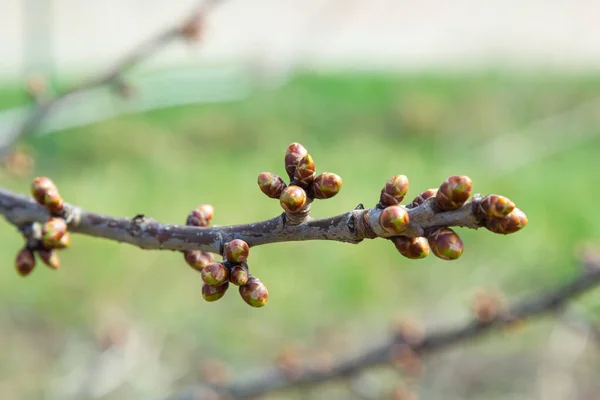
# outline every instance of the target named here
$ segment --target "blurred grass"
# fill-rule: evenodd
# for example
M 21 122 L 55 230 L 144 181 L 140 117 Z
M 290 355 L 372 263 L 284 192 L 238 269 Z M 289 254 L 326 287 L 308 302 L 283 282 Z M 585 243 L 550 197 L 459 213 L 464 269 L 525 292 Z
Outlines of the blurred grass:
M 594 211 L 600 194 L 598 179 L 600 142 L 598 138 L 527 164 L 508 174 L 498 174 L 476 150 L 496 137 L 600 96 L 600 78 L 550 75 L 520 76 L 501 74 L 385 76 L 355 75 L 305 75 L 300 75 L 277 92 L 258 92 L 242 102 L 184 107 L 127 117 L 28 140 L 36 156 L 35 174 L 52 176 L 67 201 L 98 212 L 128 217 L 141 213 L 166 222 L 182 222 L 195 205 L 206 202 L 216 205 L 215 223 L 221 225 L 250 222 L 269 218 L 281 212 L 277 202 L 266 198 L 256 187 L 256 176 L 264 170 L 283 174 L 283 151 L 291 141 L 303 142 L 313 156 L 319 171 L 333 171 L 344 177 L 344 189 L 335 199 L 314 204 L 315 218 L 345 212 L 360 203 L 375 204 L 381 186 L 392 174 L 405 173 L 411 181 L 411 196 L 438 184 L 449 174 L 466 174 L 474 177 L 474 191 L 508 195 L 529 215 L 529 226 L 517 235 L 499 236 L 483 231 L 461 231 L 466 247 L 464 257 L 452 263 L 431 258 L 416 262 L 401 258 L 387 240 L 367 241 L 356 246 L 338 243 L 283 243 L 252 249 L 250 267 L 269 287 L 270 303 L 262 310 L 249 309 L 232 288 L 224 299 L 212 305 L 202 301 L 200 276 L 187 267 L 178 253 L 142 251 L 130 246 L 81 236 L 73 237 L 73 248 L 61 254 L 63 267 L 56 273 L 40 267 L 26 281 L 16 275 L 10 264 L 22 240 L 10 225 L 0 224 L 0 253 L 6 267 L 0 271 L 0 324 L 19 330 L 15 317 L 24 314 L 49 325 L 57 338 L 76 332 L 91 336 L 109 309 L 119 309 L 154 335 L 170 337 L 169 346 L 193 357 L 217 357 L 243 369 L 267 363 L 285 343 L 318 343 L 317 330 L 327 327 L 362 348 L 385 333 L 391 318 L 405 316 L 444 325 L 467 316 L 469 298 L 476 287 L 494 287 L 512 296 L 559 284 L 579 272 L 573 251 L 583 241 L 599 242 L 600 215 Z M 53 366 L 14 361 L 9 346 L 0 348 L 0 359 L 13 361 L 0 369 L 0 381 L 33 368 L 46 380 Z M 518 340 L 494 340 L 488 354 L 539 346 L 546 332 L 532 327 Z M 5 172 L 0 176 L 1 185 L 20 192 L 28 192 L 28 179 L 16 178 Z M 21 93 L 9 87 L 0 91 L 0 107 L 22 103 Z M 599 121 L 590 115 L 578 128 L 594 133 L 600 131 Z M 594 310 L 600 310 L 600 291 L 587 296 L 582 303 Z M 554 132 L 549 140 L 568 143 L 570 131 Z M 528 151 L 533 155 L 548 144 L 544 138 Z M 512 148 L 505 148 L 506 162 L 510 164 Z M 61 353 L 59 342 L 48 354 Z

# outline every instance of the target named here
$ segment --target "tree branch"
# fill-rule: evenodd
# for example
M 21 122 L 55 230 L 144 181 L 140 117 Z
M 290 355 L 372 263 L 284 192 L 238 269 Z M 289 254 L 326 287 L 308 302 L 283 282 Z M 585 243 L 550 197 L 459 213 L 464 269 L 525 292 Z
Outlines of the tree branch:
M 508 326 L 531 317 L 537 317 L 558 311 L 572 299 L 583 294 L 600 284 L 600 262 L 596 259 L 584 259 L 585 271 L 579 276 L 552 290 L 540 293 L 513 303 L 506 311 L 487 322 L 474 319 L 455 327 L 437 330 L 423 336 L 416 341 L 401 334 L 395 336 L 375 347 L 364 351 L 361 355 L 341 362 L 325 370 L 304 369 L 294 374 L 292 378 L 283 369 L 276 367 L 267 368 L 257 374 L 255 378 L 247 381 L 235 382 L 227 386 L 210 388 L 206 386 L 190 386 L 171 399 L 180 400 L 202 397 L 193 397 L 200 393 L 207 393 L 211 390 L 228 398 L 253 398 L 272 392 L 300 386 L 309 386 L 329 381 L 349 378 L 365 369 L 394 362 L 394 356 L 398 349 L 406 349 L 411 356 L 421 357 L 448 347 L 481 337 L 485 334 Z
M 199 29 L 197 25 L 213 5 L 222 0 L 206 0 L 196 7 L 183 24 L 179 22 L 156 35 L 134 49 L 107 71 L 69 88 L 49 98 L 41 98 L 23 122 L 4 140 L 4 144 L 0 146 L 0 160 L 6 156 L 13 144 L 32 133 L 38 126 L 53 110 L 58 105 L 73 98 L 82 93 L 94 88 L 118 82 L 124 73 L 151 56 L 177 39 L 184 38 L 198 32 L 191 32 L 190 26 Z
M 277 242 L 319 240 L 328 240 L 352 243 L 358 243 L 364 239 L 377 237 L 386 238 L 395 236 L 382 228 L 379 222 L 379 217 L 383 210 L 379 208 L 359 209 L 329 218 L 317 219 L 308 218 L 306 222 L 295 225 L 287 222 L 286 213 L 265 221 L 241 225 L 202 228 L 182 225 L 164 224 L 147 217 L 137 218 L 119 218 L 86 211 L 76 206 L 66 205 L 70 217 L 69 231 L 131 244 L 144 249 L 167 250 L 190 250 L 194 249 L 221 254 L 223 244 L 233 239 L 243 239 L 250 247 Z M 433 197 L 417 207 L 407 210 L 410 218 L 410 223 L 403 236 L 423 236 L 426 229 L 438 226 L 459 226 L 477 229 L 482 226 L 472 209 L 472 199 L 458 209 L 444 212 L 435 212 Z M 45 222 L 49 217 L 47 210 L 30 199 L 7 190 L 0 188 L 0 214 L 4 216 L 8 222 L 18 226 L 34 222 Z M 474 200 L 479 199 L 480 195 L 474 195 Z

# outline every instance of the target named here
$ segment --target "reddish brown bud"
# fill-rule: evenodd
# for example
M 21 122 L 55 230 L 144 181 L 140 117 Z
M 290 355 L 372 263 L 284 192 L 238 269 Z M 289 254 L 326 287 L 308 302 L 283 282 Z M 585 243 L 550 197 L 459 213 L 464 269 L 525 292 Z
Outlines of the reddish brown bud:
M 228 281 L 228 271 L 227 267 L 223 264 L 219 262 L 211 262 L 203 268 L 201 272 L 202 280 L 207 284 L 213 286 L 220 286 Z
M 298 163 L 304 156 L 308 154 L 307 150 L 299 143 L 293 143 L 288 146 L 285 155 L 285 168 L 288 175 L 293 180 L 296 169 Z
M 409 217 L 408 213 L 404 207 L 398 206 L 389 206 L 383 210 L 380 216 L 379 221 L 383 229 L 390 233 L 397 234 L 401 233 L 408 227 L 409 223 Z
M 234 265 L 231 269 L 229 278 L 230 282 L 237 286 L 242 286 L 248 283 L 249 276 L 247 268 L 243 265 Z
M 387 181 L 385 187 L 382 189 L 380 197 L 380 204 L 385 207 L 386 206 L 398 205 L 404 198 L 408 190 L 409 183 L 408 178 L 404 175 L 395 175 Z
M 463 243 L 459 235 L 449 228 L 445 227 L 436 229 L 429 234 L 428 241 L 432 252 L 438 257 L 445 260 L 454 260 L 458 258 L 462 255 L 464 248 Z
M 429 255 L 430 249 L 427 239 L 423 237 L 413 237 L 398 236 L 390 238 L 394 244 L 397 250 L 404 256 L 410 259 L 421 259 L 426 257 Z
M 436 203 L 440 209 L 444 211 L 458 209 L 467 201 L 470 196 L 472 188 L 472 180 L 467 176 L 451 176 L 442 183 L 436 195 Z
M 191 267 L 199 271 L 200 271 L 211 262 L 214 261 L 214 256 L 210 253 L 199 250 L 187 250 L 183 252 L 186 263 Z
M 56 186 L 52 180 L 46 177 L 37 177 L 32 180 L 31 186 L 31 193 L 34 198 L 39 204 L 43 205 L 44 203 L 45 194 L 50 190 L 56 190 Z
M 239 287 L 239 292 L 244 301 L 249 305 L 253 307 L 263 307 L 267 303 L 268 299 L 268 292 L 266 287 L 258 278 L 254 277 L 250 277 L 248 281 L 245 285 Z
M 205 301 L 209 302 L 213 302 L 223 297 L 229 287 L 228 283 L 218 286 L 212 286 L 205 283 L 202 287 L 202 295 Z
M 203 28 L 204 27 L 203 14 L 195 14 L 185 22 L 180 29 L 181 35 L 188 40 L 197 42 L 201 39 Z
M 475 318 L 482 323 L 488 323 L 490 322 L 500 315 L 504 314 L 506 310 L 506 304 L 504 296 L 495 291 L 480 289 L 476 291 L 476 292 L 471 302 L 471 310 Z
M 500 219 L 490 219 L 486 221 L 486 228 L 491 231 L 495 233 L 502 234 L 509 234 L 514 233 L 522 229 L 528 224 L 528 219 L 521 209 L 515 207 L 512 212 L 505 217 Z
M 302 187 L 306 188 L 314 181 L 316 168 L 313 160 L 309 153 L 300 159 L 296 167 L 294 175 L 294 179 L 295 183 Z
M 269 197 L 272 198 L 279 198 L 282 192 L 286 187 L 286 185 L 282 178 L 279 176 L 270 172 L 263 172 L 259 174 L 257 182 L 261 191 Z
M 50 213 L 56 215 L 61 213 L 64 209 L 64 201 L 56 189 L 52 189 L 45 193 L 44 201 L 44 205 Z
M 42 225 L 42 241 L 44 248 L 49 249 L 56 248 L 61 245 L 60 241 L 63 236 L 67 233 L 67 225 L 64 219 L 60 218 L 52 218 Z
M 438 191 L 438 189 L 434 188 L 433 189 L 429 189 L 423 192 L 413 199 L 413 201 L 406 207 L 409 208 L 414 208 L 424 203 L 427 199 L 436 195 Z
M 49 267 L 55 270 L 59 269 L 60 265 L 60 261 L 57 252 L 53 250 L 49 250 L 43 249 L 38 251 L 38 253 L 41 260 Z
M 15 267 L 18 273 L 22 276 L 26 276 L 31 273 L 35 266 L 35 258 L 33 253 L 31 249 L 26 247 L 21 249 L 17 255 L 15 262 Z
M 283 209 L 287 212 L 294 213 L 300 211 L 306 204 L 307 200 L 307 196 L 305 190 L 297 186 L 292 185 L 285 188 L 280 197 L 280 204 Z
M 226 260 L 234 264 L 239 264 L 247 260 L 249 253 L 249 248 L 248 244 L 244 241 L 240 239 L 234 239 L 225 245 L 224 253 Z
M 209 204 L 201 204 L 194 209 L 188 216 L 186 223 L 189 226 L 205 227 L 209 225 L 214 215 L 214 207 Z
M 336 195 L 341 190 L 343 182 L 341 177 L 333 173 L 326 172 L 318 175 L 315 179 L 311 186 L 312 193 L 313 193 L 315 198 L 320 199 L 327 199 L 332 197 Z
M 477 210 L 480 215 L 489 218 L 501 219 L 505 217 L 511 213 L 515 209 L 515 204 L 509 199 L 503 196 L 495 195 L 488 195 L 479 201 Z

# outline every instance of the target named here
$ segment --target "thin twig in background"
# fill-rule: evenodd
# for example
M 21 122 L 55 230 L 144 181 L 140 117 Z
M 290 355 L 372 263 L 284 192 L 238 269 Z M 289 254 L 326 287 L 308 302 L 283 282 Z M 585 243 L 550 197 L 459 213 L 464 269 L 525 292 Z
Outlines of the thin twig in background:
M 280 367 L 266 368 L 257 374 L 253 380 L 234 382 L 226 386 L 211 388 L 205 385 L 191 386 L 170 398 L 175 400 L 211 398 L 217 394 L 226 398 L 254 398 L 273 392 L 301 386 L 309 386 L 331 381 L 348 379 L 368 368 L 389 364 L 402 364 L 402 357 L 416 359 L 474 339 L 533 317 L 540 317 L 547 314 L 556 314 L 573 299 L 600 285 L 600 259 L 583 256 L 584 270 L 579 276 L 550 291 L 542 292 L 512 303 L 506 310 L 487 322 L 483 322 L 475 318 L 464 324 L 449 328 L 435 329 L 417 339 L 400 334 L 393 337 L 374 348 L 368 349 L 358 356 L 338 363 L 326 369 L 305 369 L 297 372 L 292 376 Z
M 124 73 L 176 40 L 183 38 L 192 38 L 200 34 L 206 13 L 216 4 L 223 0 L 207 0 L 199 4 L 181 24 L 181 21 L 146 41 L 134 49 L 107 71 L 69 88 L 48 98 L 41 98 L 26 117 L 4 141 L 0 148 L 0 161 L 8 154 L 13 144 L 19 141 L 34 131 L 38 126 L 53 110 L 57 105 L 91 89 L 106 85 L 119 83 Z

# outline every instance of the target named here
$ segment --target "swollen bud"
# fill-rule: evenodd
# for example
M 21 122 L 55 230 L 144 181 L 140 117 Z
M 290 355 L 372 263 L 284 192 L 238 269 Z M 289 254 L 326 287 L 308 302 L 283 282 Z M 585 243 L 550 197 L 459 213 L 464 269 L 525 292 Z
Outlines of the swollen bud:
M 472 180 L 467 176 L 451 176 L 442 183 L 436 195 L 436 203 L 442 211 L 452 210 L 460 208 L 468 199 L 470 196 L 472 188 Z
M 45 205 L 45 198 L 46 194 L 50 191 L 54 191 L 58 193 L 57 187 L 52 180 L 47 177 L 36 177 L 31 184 L 31 193 L 35 200 L 41 205 Z
M 60 261 L 57 252 L 53 250 L 49 250 L 43 249 L 38 251 L 38 254 L 41 260 L 49 267 L 55 270 L 59 269 L 60 265 Z
M 55 190 L 50 190 L 45 193 L 44 201 L 44 205 L 51 214 L 57 215 L 61 213 L 64 209 L 64 202 L 63 198 L 59 194 L 58 190 L 54 189 Z
M 15 262 L 15 267 L 17 271 L 20 275 L 24 277 L 31 273 L 35 266 L 35 258 L 32 250 L 26 247 L 21 249 L 17 255 Z
M 457 259 L 462 255 L 464 248 L 463 243 L 459 235 L 449 228 L 444 227 L 436 229 L 429 234 L 428 241 L 432 252 L 438 257 L 445 260 L 453 260 Z
M 297 186 L 293 185 L 285 188 L 280 197 L 280 204 L 283 209 L 287 212 L 294 213 L 300 211 L 306 204 L 307 200 L 307 196 L 305 190 Z
M 240 239 L 234 239 L 226 244 L 224 250 L 224 255 L 227 261 L 234 264 L 239 264 L 247 260 L 249 253 L 249 248 L 248 244 L 244 241 Z
M 211 262 L 202 269 L 201 273 L 202 279 L 207 285 L 214 286 L 220 286 L 224 284 L 228 281 L 228 270 L 224 264 L 217 262 Z
M 490 219 L 486 221 L 486 228 L 491 231 L 495 233 L 502 234 L 509 234 L 514 233 L 524 228 L 528 224 L 528 219 L 524 212 L 518 208 L 514 208 L 512 212 L 505 217 L 501 219 Z
M 199 271 L 200 271 L 211 262 L 214 261 L 214 256 L 210 253 L 199 250 L 186 250 L 182 253 L 184 254 L 184 258 L 187 264 L 191 267 Z
M 430 252 L 430 247 L 426 238 L 422 237 L 414 237 L 396 236 L 389 239 L 394 243 L 397 250 L 405 257 L 412 259 L 420 259 L 424 258 L 428 256 Z
M 395 175 L 387 181 L 385 187 L 382 189 L 380 197 L 380 204 L 385 207 L 386 206 L 398 205 L 404 198 L 408 190 L 408 184 L 409 186 L 408 178 L 404 175 Z
M 296 169 L 296 166 L 303 157 L 308 154 L 307 150 L 299 143 L 293 143 L 288 146 L 285 155 L 285 168 L 288 175 L 293 180 Z
M 209 225 L 214 215 L 214 207 L 209 204 L 201 204 L 194 209 L 188 216 L 186 221 L 186 225 L 190 226 L 205 227 Z
M 413 201 L 406 207 L 409 208 L 414 208 L 424 203 L 428 198 L 436 196 L 438 189 L 434 188 L 433 189 L 429 189 L 423 192 L 413 199 Z
M 247 268 L 243 265 L 234 265 L 230 271 L 230 275 L 229 279 L 231 283 L 237 286 L 242 286 L 248 283 L 249 276 Z
M 401 233 L 408 227 L 409 223 L 409 217 L 408 213 L 404 207 L 398 206 L 389 206 L 383 210 L 380 216 L 379 221 L 383 229 L 390 233 L 397 234 Z
M 259 174 L 257 182 L 261 191 L 269 197 L 272 198 L 279 198 L 286 185 L 282 178 L 279 176 L 270 172 L 263 172 Z
M 488 195 L 479 201 L 477 213 L 488 218 L 501 219 L 505 217 L 511 213 L 515 208 L 515 204 L 509 199 L 503 196 L 495 195 Z
M 230 284 L 226 283 L 220 286 L 212 286 L 205 283 L 202 287 L 202 295 L 205 301 L 209 302 L 213 302 L 218 300 L 224 296 Z
M 268 299 L 268 292 L 266 287 L 258 278 L 254 277 L 250 277 L 248 281 L 245 285 L 239 287 L 239 292 L 244 301 L 249 305 L 253 307 L 263 307 L 267 303 Z
M 67 225 L 64 219 L 60 218 L 52 218 L 42 225 L 42 240 L 43 246 L 47 249 L 57 248 L 62 246 L 61 241 L 63 237 L 67 232 Z
M 316 177 L 314 181 L 311 185 L 311 190 L 314 195 L 314 198 L 319 199 L 327 199 L 332 197 L 336 195 L 341 190 L 343 182 L 341 177 L 333 173 L 326 172 L 320 174 Z
M 315 178 L 316 168 L 313 160 L 309 153 L 305 155 L 305 156 L 301 158 L 296 167 L 294 175 L 294 181 L 300 186 L 305 188 L 309 186 L 313 182 Z

